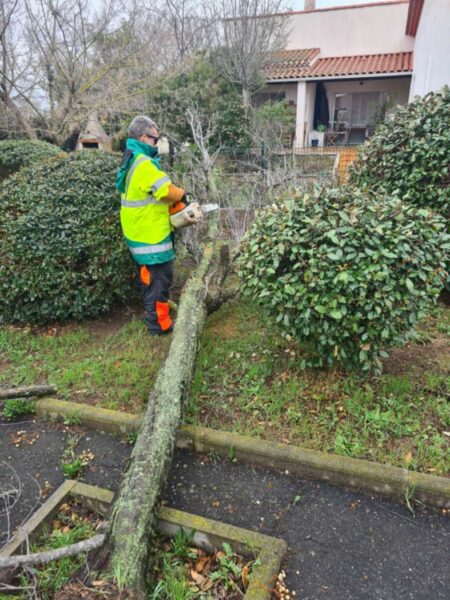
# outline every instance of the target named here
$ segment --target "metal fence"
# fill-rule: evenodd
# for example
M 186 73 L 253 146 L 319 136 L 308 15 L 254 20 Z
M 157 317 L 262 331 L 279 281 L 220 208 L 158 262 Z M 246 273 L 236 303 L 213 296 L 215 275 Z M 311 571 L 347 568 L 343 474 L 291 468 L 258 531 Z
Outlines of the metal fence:
M 341 182 L 347 178 L 350 166 L 357 156 L 359 146 L 341 146 L 289 149 L 282 148 L 268 149 L 262 145 L 258 148 L 247 151 L 232 151 L 222 150 L 217 159 L 218 164 L 222 166 L 228 174 L 237 176 L 245 172 L 248 176 L 249 172 L 264 174 L 281 169 L 287 172 L 291 172 L 295 178 L 319 180 L 333 180 Z

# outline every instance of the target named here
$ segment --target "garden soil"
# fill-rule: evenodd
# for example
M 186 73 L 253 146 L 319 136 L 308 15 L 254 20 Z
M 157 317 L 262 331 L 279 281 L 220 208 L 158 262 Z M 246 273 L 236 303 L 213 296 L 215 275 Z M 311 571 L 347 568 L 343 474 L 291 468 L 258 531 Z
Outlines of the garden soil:
M 285 539 L 289 548 L 284 564 L 287 588 L 296 592 L 296 598 L 306 600 L 447 600 L 450 587 L 450 520 L 443 512 L 416 506 L 414 514 L 404 506 L 375 496 L 365 495 L 321 482 L 305 480 L 284 471 L 268 470 L 218 458 L 213 455 L 199 455 L 177 451 L 166 488 L 163 502 L 169 506 L 248 529 Z M 27 421 L 9 424 L 0 420 L 0 487 L 2 491 L 20 478 L 22 489 L 20 501 L 10 514 L 12 530 L 40 505 L 39 489 L 49 495 L 64 479 L 60 466 L 70 435 L 80 435 L 76 453 L 89 450 L 93 458 L 81 477 L 81 481 L 116 490 L 130 453 L 131 447 L 115 437 L 73 427 Z M 0 533 L 4 542 L 7 525 L 4 512 L 0 506 Z

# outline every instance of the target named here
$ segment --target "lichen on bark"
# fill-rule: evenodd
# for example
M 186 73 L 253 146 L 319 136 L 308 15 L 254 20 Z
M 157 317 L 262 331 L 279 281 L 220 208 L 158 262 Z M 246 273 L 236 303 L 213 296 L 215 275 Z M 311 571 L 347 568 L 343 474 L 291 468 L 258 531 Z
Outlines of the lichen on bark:
M 188 392 L 193 370 L 199 337 L 206 317 L 206 299 L 211 287 L 215 265 L 214 243 L 210 242 L 205 245 L 202 259 L 198 267 L 191 276 L 182 295 L 172 342 L 165 362 L 158 375 L 154 388 L 151 393 L 141 429 L 134 447 L 129 464 L 111 514 L 111 525 L 107 548 L 109 555 L 109 566 L 120 587 L 133 591 L 134 598 L 145 598 L 145 573 L 148 560 L 149 540 L 156 521 L 156 514 L 160 493 L 164 485 L 173 454 L 178 430 L 181 421 L 183 402 Z M 210 229 L 209 239 L 214 238 Z

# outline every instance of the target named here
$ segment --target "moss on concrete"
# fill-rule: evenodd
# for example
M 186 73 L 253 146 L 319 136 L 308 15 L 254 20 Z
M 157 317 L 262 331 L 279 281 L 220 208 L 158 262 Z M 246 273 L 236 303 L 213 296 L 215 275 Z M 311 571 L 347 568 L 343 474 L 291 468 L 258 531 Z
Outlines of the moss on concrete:
M 235 552 L 251 558 L 259 558 L 260 564 L 253 569 L 251 582 L 244 596 L 245 600 L 269 600 L 276 577 L 280 569 L 281 562 L 288 547 L 283 540 L 215 521 L 201 516 L 193 515 L 175 509 L 163 508 L 159 512 L 158 528 L 163 532 L 172 536 L 181 528 L 188 532 L 195 532 L 193 543 L 211 552 L 220 547 L 224 541 L 229 543 Z
M 77 482 L 73 480 L 66 480 L 50 497 L 40 508 L 19 530 L 13 538 L 3 549 L 0 553 L 0 557 L 7 557 L 25 551 L 27 541 L 33 541 L 40 535 L 43 525 L 51 521 L 58 511 L 60 506 L 66 497 L 74 487 Z
M 80 482 L 76 482 L 75 486 L 70 490 L 69 495 L 80 501 L 91 510 L 104 516 L 109 512 L 109 508 L 114 498 L 114 493 L 109 490 L 95 486 L 90 485 Z
M 314 478 L 402 499 L 408 494 L 427 504 L 446 508 L 450 508 L 450 479 L 417 472 L 363 460 L 256 439 L 233 433 L 186 425 L 180 428 L 177 444 L 178 447 L 200 452 L 214 451 L 224 456 L 228 456 L 231 448 L 239 460 L 268 467 L 287 469 L 302 476 Z M 62 419 L 75 414 L 79 417 L 83 425 L 97 429 L 118 433 L 139 430 L 143 418 L 117 412 L 46 398 L 36 402 L 38 416 L 44 417 L 49 416 Z
M 322 480 L 403 499 L 406 494 L 428 504 L 444 507 L 450 507 L 450 479 L 416 472 L 368 461 L 275 443 L 247 437 L 232 433 L 191 426 L 183 426 L 180 431 L 179 445 L 200 452 L 214 451 L 224 456 L 228 455 L 231 447 L 237 459 L 267 467 L 287 469 L 292 473 Z
M 49 418 L 56 421 L 63 421 L 69 418 L 79 419 L 80 422 L 87 427 L 98 430 L 121 435 L 126 435 L 131 432 L 138 430 L 143 418 L 138 416 L 88 405 L 68 402 L 48 397 L 36 401 L 35 406 L 38 417 L 45 418 Z
M 173 537 L 181 527 L 187 532 L 193 530 L 195 533 L 193 543 L 211 552 L 222 546 L 223 542 L 229 543 L 235 552 L 251 558 L 259 558 L 259 564 L 254 567 L 251 582 L 243 600 L 269 600 L 271 588 L 280 569 L 280 565 L 287 548 L 286 544 L 283 540 L 202 517 L 174 509 L 163 507 L 158 514 L 157 528 L 168 536 Z M 25 532 L 34 538 L 39 534 L 44 524 L 49 522 L 64 501 L 70 496 L 89 508 L 103 515 L 107 513 L 115 495 L 109 490 L 70 480 L 66 480 L 33 517 L 24 525 L 24 532 L 19 532 L 0 555 L 6 557 L 21 551 L 25 540 Z

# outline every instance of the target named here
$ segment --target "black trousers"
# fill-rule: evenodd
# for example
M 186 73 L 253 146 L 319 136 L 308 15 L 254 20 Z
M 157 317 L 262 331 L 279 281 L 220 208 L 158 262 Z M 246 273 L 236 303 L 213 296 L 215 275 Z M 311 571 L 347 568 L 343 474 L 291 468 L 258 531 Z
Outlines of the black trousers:
M 172 326 L 172 322 L 169 315 L 169 307 L 168 303 L 170 287 L 172 283 L 173 275 L 173 260 L 165 263 L 152 265 L 138 265 L 139 285 L 145 308 L 144 320 L 148 328 L 151 333 L 163 333 L 171 330 Z

